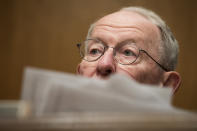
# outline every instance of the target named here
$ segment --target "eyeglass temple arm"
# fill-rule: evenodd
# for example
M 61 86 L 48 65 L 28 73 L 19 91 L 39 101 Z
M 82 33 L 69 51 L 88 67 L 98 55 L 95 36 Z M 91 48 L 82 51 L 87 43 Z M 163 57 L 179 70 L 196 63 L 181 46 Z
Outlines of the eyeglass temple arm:
M 81 43 L 77 43 L 76 45 L 79 50 L 79 52 L 82 59 L 84 55 L 80 50 L 81 46 Z
M 166 68 L 159 63 L 151 56 L 144 50 L 139 50 L 143 52 L 149 57 L 157 64 L 165 71 L 167 72 L 170 71 L 170 70 Z

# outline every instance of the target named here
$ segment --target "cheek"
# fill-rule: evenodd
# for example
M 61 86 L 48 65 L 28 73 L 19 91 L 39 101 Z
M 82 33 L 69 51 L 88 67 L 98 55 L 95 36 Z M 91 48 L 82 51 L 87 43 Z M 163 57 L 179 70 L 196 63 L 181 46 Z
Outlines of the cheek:
M 154 72 L 153 74 L 154 70 L 153 72 L 149 67 L 151 66 L 146 66 L 142 64 L 139 64 L 135 65 L 121 65 L 117 68 L 117 72 L 123 74 L 124 74 L 130 77 L 130 78 L 135 80 L 141 83 L 155 83 L 153 82 L 154 74 L 153 76 Z
M 121 74 L 126 75 L 132 79 L 133 79 L 137 80 L 140 73 L 138 68 L 133 66 L 134 65 L 118 65 L 116 72 Z
M 80 64 L 80 74 L 84 76 L 91 77 L 96 74 L 96 68 L 97 62 L 90 62 L 82 61 Z

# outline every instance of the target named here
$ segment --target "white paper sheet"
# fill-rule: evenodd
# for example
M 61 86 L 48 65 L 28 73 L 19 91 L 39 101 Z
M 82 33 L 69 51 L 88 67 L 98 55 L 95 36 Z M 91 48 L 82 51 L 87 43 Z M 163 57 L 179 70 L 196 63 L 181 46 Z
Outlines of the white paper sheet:
M 171 106 L 171 88 L 163 88 L 155 86 L 140 84 L 135 81 L 130 79 L 125 76 L 119 75 L 115 75 L 111 76 L 108 80 L 100 80 L 91 78 L 87 78 L 70 74 L 39 69 L 29 67 L 25 69 L 24 77 L 22 99 L 31 102 L 33 114 L 36 116 L 40 116 L 48 114 L 53 114 L 63 112 L 139 112 L 170 113 L 175 113 L 180 112 Z

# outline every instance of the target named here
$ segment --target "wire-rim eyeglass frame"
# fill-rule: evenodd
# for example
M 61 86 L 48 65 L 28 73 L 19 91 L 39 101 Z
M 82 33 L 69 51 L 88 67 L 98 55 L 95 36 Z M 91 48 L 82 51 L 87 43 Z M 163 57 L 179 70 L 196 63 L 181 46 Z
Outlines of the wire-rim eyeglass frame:
M 139 49 L 139 51 L 138 55 L 137 55 L 135 60 L 130 63 L 126 64 L 124 64 L 118 61 L 118 63 L 119 63 L 123 65 L 130 65 L 134 63 L 135 61 L 136 63 L 136 61 L 140 55 L 140 52 L 143 52 L 144 53 L 150 58 L 161 68 L 165 71 L 167 72 L 170 71 L 170 70 L 166 68 L 158 62 L 150 55 L 149 54 L 148 52 L 142 49 Z M 107 47 L 109 46 L 105 47 L 104 46 L 104 51 L 102 53 L 99 57 L 95 59 L 90 61 L 86 59 L 84 59 L 84 55 L 85 56 L 81 50 L 82 49 L 80 49 L 82 44 L 85 44 L 83 43 L 77 43 L 76 46 L 78 47 L 81 58 L 86 61 L 91 62 L 97 61 L 97 60 L 101 58 L 101 55 L 102 57 L 108 48 L 113 48 L 113 54 L 115 58 L 116 52 L 114 48 L 115 47 Z M 93 40 L 91 39 L 86 39 L 89 40 Z

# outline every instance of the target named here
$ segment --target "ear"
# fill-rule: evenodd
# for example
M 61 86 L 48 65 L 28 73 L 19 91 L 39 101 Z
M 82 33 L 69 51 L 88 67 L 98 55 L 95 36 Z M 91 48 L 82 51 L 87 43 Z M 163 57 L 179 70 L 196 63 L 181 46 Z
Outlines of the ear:
M 168 71 L 170 72 L 165 72 L 164 75 L 164 79 L 163 86 L 170 87 L 174 88 L 173 89 L 173 94 L 177 91 L 181 83 L 181 78 L 179 73 L 175 71 Z
M 78 64 L 76 70 L 76 74 L 80 74 L 79 75 L 81 74 L 80 65 L 81 64 Z

